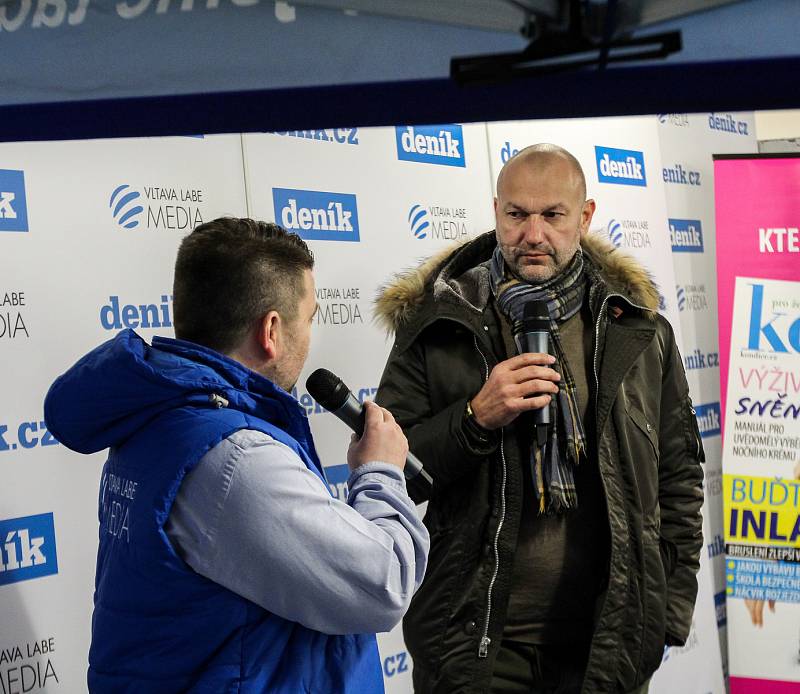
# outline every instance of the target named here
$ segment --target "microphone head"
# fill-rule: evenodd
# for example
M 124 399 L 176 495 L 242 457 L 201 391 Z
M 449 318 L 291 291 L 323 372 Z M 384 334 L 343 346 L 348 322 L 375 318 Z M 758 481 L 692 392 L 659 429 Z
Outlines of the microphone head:
M 550 316 L 546 301 L 540 300 L 528 301 L 524 306 L 522 321 L 517 324 L 517 332 L 522 333 L 538 331 L 549 331 L 550 327 Z
M 350 393 L 349 389 L 340 378 L 328 370 L 323 368 L 319 368 L 312 373 L 307 379 L 306 384 L 306 388 L 313 398 L 323 407 L 329 411 L 333 411 L 337 410 L 344 405 L 347 400 Z

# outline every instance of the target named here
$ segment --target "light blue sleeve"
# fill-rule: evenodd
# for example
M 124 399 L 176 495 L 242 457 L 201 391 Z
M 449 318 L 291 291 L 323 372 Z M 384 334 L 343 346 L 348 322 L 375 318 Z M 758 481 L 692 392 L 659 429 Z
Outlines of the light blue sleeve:
M 350 475 L 348 503 L 333 498 L 323 483 L 291 449 L 259 431 L 241 430 L 213 448 L 184 479 L 164 529 L 177 552 L 193 570 L 282 617 L 326 634 L 388 632 L 400 621 L 424 575 L 429 547 L 429 536 L 407 494 L 403 474 L 397 467 L 379 462 L 366 463 Z

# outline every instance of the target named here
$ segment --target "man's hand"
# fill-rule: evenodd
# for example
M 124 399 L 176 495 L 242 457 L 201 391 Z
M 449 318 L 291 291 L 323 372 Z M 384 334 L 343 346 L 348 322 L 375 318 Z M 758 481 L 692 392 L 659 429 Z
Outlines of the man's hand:
M 378 461 L 394 465 L 402 470 L 405 466 L 406 458 L 409 449 L 407 439 L 389 411 L 370 401 L 365 401 L 365 423 L 363 435 L 358 439 L 354 433 L 348 450 L 347 457 L 348 465 L 351 471 L 368 462 Z
M 745 599 L 744 601 L 745 605 L 748 610 L 752 622 L 755 627 L 763 627 L 764 600 L 757 600 Z M 769 600 L 768 602 L 770 611 L 774 613 L 775 609 L 775 600 Z
M 489 378 L 479 392 L 471 401 L 471 407 L 478 424 L 489 430 L 498 429 L 510 423 L 522 412 L 539 409 L 548 405 L 551 400 L 551 394 L 557 393 L 559 389 L 557 383 L 560 379 L 560 375 L 548 366 L 555 362 L 555 358 L 551 355 L 539 353 L 524 353 L 497 364 L 492 370 Z

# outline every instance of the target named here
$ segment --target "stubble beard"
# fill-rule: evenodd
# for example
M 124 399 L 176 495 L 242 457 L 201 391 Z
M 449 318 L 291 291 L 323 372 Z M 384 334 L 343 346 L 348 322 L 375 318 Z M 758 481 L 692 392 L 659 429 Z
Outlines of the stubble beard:
M 560 252 L 548 247 L 541 246 L 528 248 L 522 248 L 515 246 L 507 246 L 501 245 L 501 252 L 510 271 L 516 278 L 531 284 L 542 283 L 548 281 L 562 272 L 568 265 L 577 251 L 579 243 L 573 247 Z M 548 254 L 548 262 L 544 265 L 539 264 L 533 265 L 520 265 L 520 258 L 533 250 Z

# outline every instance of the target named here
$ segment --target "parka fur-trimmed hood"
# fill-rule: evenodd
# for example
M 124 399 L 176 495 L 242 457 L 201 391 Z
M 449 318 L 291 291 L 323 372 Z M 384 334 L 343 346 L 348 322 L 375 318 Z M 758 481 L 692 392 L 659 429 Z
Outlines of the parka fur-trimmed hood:
M 376 302 L 375 315 L 376 321 L 390 333 L 396 333 L 401 327 L 409 322 L 428 297 L 434 297 L 437 292 L 436 285 L 441 281 L 457 280 L 460 275 L 476 265 L 489 259 L 496 244 L 495 232 L 491 231 L 454 247 L 447 248 L 426 260 L 418 267 L 396 275 L 393 281 L 381 288 Z M 581 239 L 581 249 L 591 260 L 610 291 L 621 294 L 637 305 L 649 309 L 647 315 L 654 317 L 659 305 L 659 292 L 649 272 L 634 258 L 616 248 L 605 236 L 595 232 L 591 232 Z

